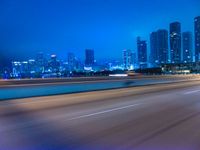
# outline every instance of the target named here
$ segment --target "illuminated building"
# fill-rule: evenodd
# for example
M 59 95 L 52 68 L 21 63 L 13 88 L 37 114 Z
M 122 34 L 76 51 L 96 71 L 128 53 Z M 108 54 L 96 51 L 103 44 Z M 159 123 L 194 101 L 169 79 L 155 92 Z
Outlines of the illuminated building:
M 198 61 L 200 61 L 200 16 L 199 16 L 195 18 L 194 20 L 194 24 L 195 32 L 194 30 L 195 36 L 195 59 L 196 63 Z
M 137 42 L 138 56 L 138 60 L 140 68 L 146 68 L 147 66 L 147 45 L 146 41 L 140 39 L 140 37 L 137 38 Z
M 51 55 L 51 58 L 49 62 L 48 69 L 49 67 L 49 72 L 54 73 L 58 73 L 59 71 L 60 64 L 58 60 L 57 62 L 57 56 L 55 55 Z
M 182 35 L 182 41 L 183 55 L 183 62 L 185 63 L 192 62 L 193 59 L 192 54 L 192 33 L 190 32 L 183 32 Z
M 47 65 L 46 59 L 45 58 L 43 52 L 39 52 L 38 54 L 37 52 L 36 58 L 36 62 L 35 62 L 37 67 L 36 72 L 40 73 L 44 73 L 46 65 Z
M 163 29 L 157 31 L 157 35 L 158 39 L 157 38 L 158 52 L 158 61 L 160 64 L 164 64 L 168 63 L 168 31 Z
M 17 61 L 13 61 L 15 62 L 12 62 L 12 76 L 15 77 L 20 77 L 18 78 L 25 77 L 29 77 L 30 73 L 29 63 L 26 61 L 21 62 Z
M 170 40 L 171 60 L 172 63 L 180 63 L 181 61 L 181 24 L 178 22 L 174 22 L 170 24 Z
M 157 39 L 158 39 L 157 36 L 157 32 L 152 32 L 150 35 L 150 52 L 151 50 L 150 55 L 150 62 L 154 65 L 158 64 L 158 49 L 157 42 L 158 44 Z
M 68 53 L 68 66 L 70 71 L 74 71 L 76 68 L 76 59 L 74 54 L 72 53 Z
M 133 68 L 134 59 L 133 61 L 134 58 L 133 57 L 133 53 L 129 48 L 129 50 L 124 49 L 126 50 L 123 50 L 123 61 L 124 69 L 132 70 Z

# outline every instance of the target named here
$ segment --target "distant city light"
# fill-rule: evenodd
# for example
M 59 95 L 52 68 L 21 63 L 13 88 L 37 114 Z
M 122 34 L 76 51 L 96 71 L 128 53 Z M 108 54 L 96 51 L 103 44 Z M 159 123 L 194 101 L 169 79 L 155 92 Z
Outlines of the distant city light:
M 127 77 L 129 75 L 127 74 L 111 74 L 108 76 L 113 77 Z

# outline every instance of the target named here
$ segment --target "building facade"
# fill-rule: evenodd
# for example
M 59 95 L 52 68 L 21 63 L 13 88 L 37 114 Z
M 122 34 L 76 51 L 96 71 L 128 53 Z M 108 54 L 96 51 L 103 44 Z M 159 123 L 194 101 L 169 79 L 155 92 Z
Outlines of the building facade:
M 150 63 L 154 66 L 156 66 L 158 63 L 158 49 L 157 42 L 158 44 L 157 39 L 158 39 L 157 36 L 157 32 L 152 32 L 150 35 L 150 52 L 151 50 L 150 55 Z
M 137 38 L 137 42 L 138 56 L 138 61 L 140 68 L 144 68 L 147 67 L 147 42 L 145 40 L 141 40 L 141 38 L 139 37 Z
M 69 52 L 68 55 L 68 66 L 70 71 L 72 71 L 76 70 L 76 59 L 74 53 Z
M 174 63 L 180 63 L 181 61 L 181 24 L 178 22 L 174 22 L 170 24 L 170 46 L 171 62 Z
M 157 39 L 158 44 L 157 44 L 158 46 L 158 59 L 160 64 L 164 64 L 168 63 L 168 31 L 164 29 L 162 29 L 160 30 L 157 31 L 158 36 L 157 34 L 158 40 Z
M 85 66 L 92 67 L 94 64 L 94 50 L 90 49 L 86 49 L 85 52 Z
M 182 35 L 182 41 L 183 55 L 183 61 L 184 63 L 188 63 L 193 61 L 192 46 L 192 33 L 190 32 L 183 32 Z
M 57 59 L 57 56 L 53 54 L 52 56 L 51 54 L 51 59 L 49 61 L 48 66 L 49 72 L 54 73 L 58 73 L 60 69 L 60 63 Z
M 36 62 L 36 66 L 37 66 L 36 72 L 40 73 L 44 73 L 47 66 L 47 61 L 45 57 L 43 52 L 38 52 L 36 56 L 36 60 L 35 58 Z
M 195 32 L 194 30 L 195 36 L 195 60 L 196 62 L 200 61 L 200 16 L 199 16 L 195 18 L 194 21 L 194 26 Z
M 127 49 L 123 50 L 123 61 L 124 69 L 132 70 L 133 69 L 134 61 L 134 54 L 130 49 L 126 50 Z
M 150 36 L 150 40 L 151 54 L 151 59 L 152 59 L 151 63 L 155 66 L 157 66 L 161 64 L 165 64 L 168 63 L 168 31 L 163 29 L 161 29 L 155 32 L 152 32 Z

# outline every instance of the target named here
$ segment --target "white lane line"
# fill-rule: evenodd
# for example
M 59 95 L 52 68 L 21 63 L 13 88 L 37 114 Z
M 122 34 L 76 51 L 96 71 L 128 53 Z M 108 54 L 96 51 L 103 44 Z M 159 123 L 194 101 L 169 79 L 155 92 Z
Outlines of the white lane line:
M 51 118 L 50 116 L 48 119 L 48 117 L 41 119 L 39 119 L 36 121 L 33 120 L 25 122 L 20 122 L 16 124 L 10 124 L 7 126 L 3 126 L 5 125 L 0 124 L 0 133 L 3 132 L 14 130 L 21 129 L 34 126 L 38 125 L 36 126 L 46 123 L 52 123 L 50 122 L 55 121 L 59 119 L 66 119 L 64 118 L 68 117 L 65 113 L 64 115 L 56 117 Z M 119 107 L 107 110 L 94 113 L 78 116 L 70 119 L 67 119 L 67 121 L 69 121 L 81 119 L 94 116 L 100 115 L 113 112 L 116 111 L 122 110 L 135 107 L 146 103 L 137 103 L 139 104 L 134 104 L 121 107 Z
M 142 105 L 142 103 L 138 103 L 140 104 L 136 104 L 120 107 L 107 110 L 94 113 L 83 115 L 69 119 L 69 120 L 73 120 L 85 118 L 99 115 L 112 112 L 114 111 L 118 111 L 121 110 L 126 109 L 140 105 Z
M 200 92 L 200 90 L 193 90 L 195 91 L 191 91 L 184 93 L 186 95 L 195 93 Z

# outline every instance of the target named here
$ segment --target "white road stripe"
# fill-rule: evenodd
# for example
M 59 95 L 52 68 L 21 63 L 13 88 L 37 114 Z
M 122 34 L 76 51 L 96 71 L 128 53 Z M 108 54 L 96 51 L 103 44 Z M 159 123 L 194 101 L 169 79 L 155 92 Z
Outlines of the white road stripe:
M 200 90 L 193 90 L 195 91 L 191 91 L 184 93 L 186 95 L 195 93 L 200 92 Z
M 10 124 L 6 126 L 5 126 L 2 124 L 0 124 L 0 135 L 1 133 L 1 132 L 5 132 L 7 131 L 21 129 L 34 126 L 38 125 L 37 126 L 42 124 L 51 122 L 52 121 L 56 121 L 62 119 L 67 119 L 65 118 L 69 116 L 65 114 L 64 114 L 56 117 L 54 116 L 55 117 L 48 116 L 50 117 L 42 118 L 43 119 L 38 118 L 37 121 L 31 120 L 32 121 L 23 122 L 19 122 L 16 124 Z M 94 113 L 84 115 L 75 117 L 70 119 L 70 118 L 66 120 L 69 121 L 85 118 L 99 115 L 112 112 L 115 111 L 126 109 L 140 105 L 144 104 L 145 103 L 140 103 L 138 104 L 134 104 L 125 106 L 112 109 L 107 110 Z
M 108 113 L 115 111 L 117 111 L 121 110 L 126 109 L 140 105 L 142 105 L 142 103 L 138 103 L 140 104 L 136 104 L 120 107 L 107 110 L 94 113 L 84 115 L 76 117 L 70 119 L 68 120 L 73 120 L 85 118 L 94 116 L 103 114 Z

